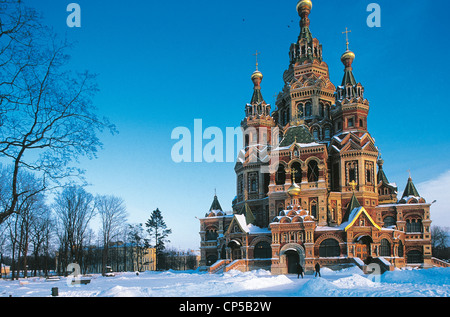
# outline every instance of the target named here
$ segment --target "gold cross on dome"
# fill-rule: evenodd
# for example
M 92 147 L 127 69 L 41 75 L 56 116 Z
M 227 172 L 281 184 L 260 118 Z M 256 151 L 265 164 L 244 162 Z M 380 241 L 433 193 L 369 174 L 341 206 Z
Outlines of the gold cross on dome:
M 355 180 L 351 180 L 353 181 L 348 184 L 352 187 L 352 190 L 355 191 L 356 187 L 358 184 Z
M 298 171 L 294 168 L 292 169 L 291 170 L 293 179 L 293 183 L 296 183 L 295 179 L 295 175 Z
M 346 26 L 346 31 L 344 32 L 342 32 L 342 34 L 346 34 L 346 42 L 347 50 L 349 50 L 349 41 L 348 34 L 352 32 L 353 31 L 349 30 L 348 29 Z
M 256 50 L 256 53 L 252 55 L 255 56 L 256 56 L 256 69 L 258 72 L 258 68 L 259 64 L 258 61 L 258 57 L 261 53 Z

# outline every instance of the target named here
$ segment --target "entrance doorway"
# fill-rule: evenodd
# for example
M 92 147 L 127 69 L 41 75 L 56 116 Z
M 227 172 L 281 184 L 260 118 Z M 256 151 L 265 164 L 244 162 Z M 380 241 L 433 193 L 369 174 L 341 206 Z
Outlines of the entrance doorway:
M 305 270 L 305 252 L 302 246 L 298 244 L 294 243 L 290 243 L 282 247 L 280 251 L 280 264 L 283 266 L 280 268 L 282 274 L 297 274 L 296 269 L 298 262 Z
M 355 240 L 356 245 L 355 246 L 355 257 L 357 257 L 364 261 L 366 264 L 370 264 L 371 258 L 370 252 L 373 241 L 371 237 L 366 235 L 367 236 L 361 236 L 356 239 Z
M 289 250 L 285 252 L 287 263 L 288 274 L 296 274 L 297 272 L 297 265 L 299 261 L 299 255 L 297 251 L 291 250 Z
M 228 246 L 231 250 L 231 259 L 234 260 L 241 259 L 241 250 L 240 245 L 237 241 L 233 240 L 228 245 Z

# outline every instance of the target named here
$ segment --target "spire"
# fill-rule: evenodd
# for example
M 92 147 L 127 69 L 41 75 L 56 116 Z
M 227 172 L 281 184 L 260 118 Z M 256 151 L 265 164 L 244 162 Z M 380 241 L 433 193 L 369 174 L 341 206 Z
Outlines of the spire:
M 351 212 L 356 208 L 360 208 L 361 206 L 355 195 L 354 191 L 353 194 L 353 195 L 348 207 L 344 216 L 343 222 L 347 222 L 349 219 Z
M 258 69 L 259 64 L 258 61 L 258 57 L 261 53 L 257 51 L 255 51 L 257 52 L 253 55 L 256 56 L 256 69 L 254 73 L 252 74 L 251 79 L 254 85 L 254 91 L 250 104 L 254 105 L 255 104 L 260 104 L 260 103 L 264 102 L 264 100 L 261 91 L 261 83 L 263 79 L 263 75 Z
M 403 193 L 402 198 L 407 197 L 413 196 L 416 197 L 420 197 L 420 196 L 412 180 L 411 176 L 409 176 L 407 184 Z
M 356 56 L 353 52 L 349 50 L 349 41 L 348 34 L 352 32 L 346 28 L 346 31 L 341 33 L 346 35 L 346 45 L 347 49 L 345 53 L 341 56 L 341 60 L 345 67 L 344 73 L 344 77 L 342 82 L 342 86 L 346 86 L 346 85 L 350 84 L 354 87 L 357 83 L 353 74 L 352 69 L 353 71 L 352 64 Z
M 213 202 L 211 206 L 210 211 L 223 211 L 221 206 L 218 200 L 217 194 L 216 196 L 215 194 Z
M 380 156 L 377 162 L 379 169 L 378 168 L 377 179 L 377 183 L 383 182 L 381 183 L 385 184 L 389 184 L 389 182 L 384 172 L 383 167 L 384 161 Z

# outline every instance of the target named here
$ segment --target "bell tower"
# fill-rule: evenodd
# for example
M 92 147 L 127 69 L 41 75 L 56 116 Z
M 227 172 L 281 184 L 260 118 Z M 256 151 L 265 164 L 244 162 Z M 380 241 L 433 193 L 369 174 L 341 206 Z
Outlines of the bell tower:
M 359 204 L 371 214 L 372 218 L 376 219 L 374 208 L 379 205 L 378 194 L 377 165 L 379 153 L 374 140 L 368 131 L 367 124 L 367 119 L 369 111 L 369 101 L 364 98 L 364 87 L 356 81 L 352 66 L 356 56 L 349 48 L 348 34 L 352 31 L 345 29 L 347 49 L 340 58 L 345 68 L 342 83 L 336 90 L 336 106 L 332 112 L 335 134 L 330 143 L 329 149 L 331 170 L 330 192 L 330 206 L 341 205 L 341 211 L 333 219 L 339 224 L 348 212 L 352 201 L 358 200 Z
M 255 225 L 262 227 L 267 227 L 269 223 L 269 216 L 267 195 L 270 181 L 269 167 L 270 161 L 270 154 L 273 130 L 275 126 L 275 122 L 271 115 L 271 105 L 266 103 L 261 92 L 261 84 L 263 79 L 263 75 L 259 70 L 258 57 L 260 53 L 256 52 L 256 69 L 251 76 L 251 80 L 253 83 L 253 94 L 250 102 L 245 107 L 245 117 L 240 124 L 243 131 L 244 143 L 244 147 L 240 153 L 235 167 L 235 171 L 237 179 L 237 194 L 233 204 L 234 213 L 248 213 L 248 208 L 255 217 Z
M 356 56 L 353 52 L 349 50 L 349 44 L 348 35 L 351 31 L 347 30 L 342 33 L 346 34 L 346 41 L 347 49 L 342 56 L 341 60 L 345 67 L 344 72 L 344 76 L 341 85 L 337 88 L 336 95 L 336 105 L 338 109 L 334 116 L 335 130 L 337 132 L 343 131 L 344 132 L 352 131 L 359 135 L 366 133 L 368 129 L 367 126 L 367 119 L 369 112 L 369 103 L 367 99 L 364 99 L 364 88 L 361 83 L 357 83 L 353 71 L 352 65 Z

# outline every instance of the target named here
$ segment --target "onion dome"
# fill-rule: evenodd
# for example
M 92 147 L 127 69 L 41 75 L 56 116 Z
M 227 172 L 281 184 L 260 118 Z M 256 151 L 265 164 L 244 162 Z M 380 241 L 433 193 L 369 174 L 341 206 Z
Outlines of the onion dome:
M 356 56 L 355 55 L 352 51 L 348 50 L 341 56 L 341 60 L 345 67 L 348 68 L 352 67 L 352 64 Z
M 312 1 L 308 0 L 302 0 L 298 2 L 297 6 L 297 10 L 299 14 L 300 14 L 302 10 L 306 10 L 305 9 L 310 11 L 312 8 Z
M 299 186 L 294 182 L 292 186 L 288 189 L 288 194 L 292 197 L 296 197 L 300 196 L 301 192 L 301 190 Z
M 256 81 L 254 80 L 259 80 L 259 82 L 261 82 L 263 78 L 263 74 L 259 71 L 257 70 L 252 74 L 251 78 L 254 83 Z

